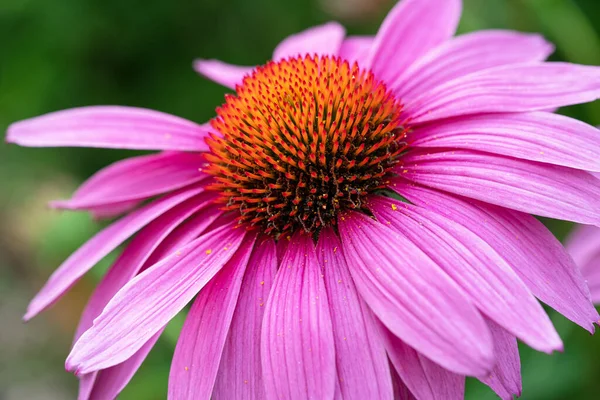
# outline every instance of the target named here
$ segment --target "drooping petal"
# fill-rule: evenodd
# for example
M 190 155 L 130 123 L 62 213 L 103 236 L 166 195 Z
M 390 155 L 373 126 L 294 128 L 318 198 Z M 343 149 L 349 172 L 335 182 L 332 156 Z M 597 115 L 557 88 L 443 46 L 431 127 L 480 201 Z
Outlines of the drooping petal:
M 572 257 L 578 267 L 585 273 L 589 272 L 588 269 L 594 267 L 590 261 L 600 254 L 600 227 L 580 225 L 573 230 L 565 242 L 565 246 L 567 250 Z
M 369 58 L 368 65 L 377 78 L 389 84 L 394 82 L 413 62 L 433 48 L 447 40 L 453 36 L 459 23 L 462 7 L 462 0 L 401 0 L 387 15 L 374 39 Z
M 248 66 L 239 66 L 225 63 L 219 60 L 214 60 L 196 59 L 193 65 L 196 72 L 205 77 L 227 88 L 234 89 L 242 83 L 244 76 L 248 75 L 253 71 L 254 67 Z
M 470 297 L 471 301 L 487 316 L 507 329 L 535 349 L 549 353 L 562 349 L 562 343 L 549 318 L 526 286 L 501 256 L 493 248 L 471 231 L 435 212 L 417 206 L 374 195 L 370 200 L 370 208 L 379 220 L 388 223 L 414 243 L 451 277 Z
M 405 101 L 416 97 L 432 89 L 456 78 L 478 71 L 498 66 L 519 63 L 543 61 L 553 52 L 554 47 L 539 35 L 508 31 L 491 30 L 471 33 L 456 37 L 438 46 L 425 55 L 412 65 L 407 72 L 391 85 L 397 96 Z
M 141 270 L 142 271 L 157 263 L 177 250 L 197 238 L 206 231 L 211 231 L 216 229 L 212 224 L 224 213 L 219 205 L 212 205 L 203 208 L 201 213 L 197 213 L 193 215 L 182 224 L 175 229 L 169 236 L 167 236 L 151 254 L 145 262 Z
M 122 203 L 141 200 L 172 191 L 205 179 L 208 175 L 201 171 L 202 165 L 206 162 L 201 155 L 194 153 L 169 152 L 158 154 L 136 157 L 117 162 L 99 171 L 81 185 L 70 200 L 53 202 L 51 205 L 58 208 L 75 209 L 94 209 L 94 207 L 116 205 Z
M 322 267 L 326 290 L 332 317 L 339 393 L 339 397 L 346 400 L 355 399 L 393 399 L 393 390 L 390 376 L 389 365 L 382 340 L 377 330 L 373 316 L 359 296 L 349 272 L 347 263 L 339 240 L 330 227 L 321 231 L 317 248 L 317 256 Z
M 584 171 L 468 150 L 423 149 L 412 151 L 405 155 L 398 170 L 403 177 L 417 183 L 486 202 L 536 215 L 588 224 L 600 224 L 600 208 L 598 204 L 600 197 L 600 181 Z
M 274 50 L 273 57 L 273 61 L 279 61 L 285 58 L 297 56 L 303 56 L 307 54 L 328 55 L 337 56 L 341 47 L 345 34 L 345 28 L 336 22 L 330 22 L 319 26 L 313 27 L 299 33 L 290 36 L 283 40 Z
M 84 373 L 102 369 L 118 364 L 127 359 L 140 348 L 177 313 L 204 287 L 235 253 L 244 236 L 244 231 L 227 224 L 217 231 L 207 233 L 146 270 L 127 283 L 112 299 L 105 308 L 100 316 L 95 319 L 92 327 L 84 333 L 74 346 L 66 362 L 66 369 Z
M 479 379 L 491 388 L 504 400 L 513 400 L 513 395 L 520 396 L 522 389 L 519 353 L 516 338 L 490 319 L 485 319 L 493 336 L 496 359 L 496 364 L 490 375 Z
M 137 371 L 160 336 L 163 330 L 161 329 L 153 336 L 133 355 L 125 361 L 109 368 L 90 374 L 97 374 L 92 391 L 89 396 L 89 400 L 96 400 L 115 399 L 118 395 L 126 386 Z M 84 400 L 80 398 L 77 400 Z
M 172 231 L 189 217 L 207 205 L 213 199 L 203 193 L 198 196 L 187 201 L 163 214 L 149 224 L 139 232 L 125 249 L 97 286 L 82 314 L 75 336 L 75 341 L 88 329 L 92 326 L 93 321 L 102 311 L 111 298 L 130 280 L 137 274 L 153 252 Z
M 462 198 L 412 184 L 396 179 L 390 187 L 413 203 L 433 210 L 462 225 L 479 236 L 504 258 L 535 296 L 574 322 L 593 332 L 593 325 L 599 317 L 590 300 L 590 295 L 580 272 L 561 244 L 543 224 L 530 215 L 475 201 Z
M 374 37 L 370 36 L 351 36 L 344 39 L 344 40 L 339 51 L 339 55 L 343 60 L 347 60 L 350 64 L 357 62 L 360 67 L 364 67 L 367 65 L 370 49 L 373 43 Z
M 333 399 L 336 378 L 334 344 L 327 295 L 311 236 L 304 234 L 296 234 L 292 239 L 275 278 L 266 306 L 262 325 L 261 344 L 262 369 L 267 399 Z
M 72 254 L 51 276 L 47 282 L 30 303 L 24 318 L 27 321 L 52 304 L 59 298 L 82 276 L 98 262 L 137 231 L 176 205 L 203 191 L 202 186 L 191 189 L 185 189 L 160 199 L 122 218 L 101 231 Z
M 98 220 L 103 219 L 108 219 L 116 217 L 134 209 L 142 201 L 136 200 L 117 203 L 107 205 L 92 207 L 88 209 L 93 218 Z M 52 206 L 52 204 L 49 205 Z
M 596 304 L 600 304 L 600 252 L 595 257 L 591 259 L 585 270 L 583 271 L 585 279 L 591 293 L 592 301 Z
M 255 236 L 248 236 L 234 255 L 228 262 L 200 292 L 187 317 L 178 340 L 170 370 L 168 398 L 176 400 L 193 399 L 210 399 L 217 374 L 223 350 L 235 308 L 237 303 L 243 276 L 255 241 Z M 220 246 L 229 246 L 226 242 Z
M 92 147 L 152 150 L 208 151 L 204 139 L 212 129 L 207 125 L 200 125 L 184 119 L 164 113 L 147 109 L 121 106 L 91 106 L 54 112 L 12 124 L 8 129 L 6 141 L 24 146 L 39 147 Z
M 456 374 L 445 369 L 425 357 L 406 344 L 383 326 L 380 326 L 380 331 L 385 343 L 388 354 L 396 371 L 402 380 L 418 400 L 462 400 L 464 397 L 465 385 L 465 377 L 461 375 Z
M 589 102 L 600 98 L 600 68 L 564 63 L 524 63 L 487 69 L 452 80 L 425 93 L 405 105 L 405 112 L 413 124 L 417 124 L 455 116 L 492 112 L 522 112 L 546 110 L 558 107 Z
M 434 123 L 420 127 L 411 133 L 411 146 L 422 147 L 471 149 L 523 159 L 591 171 L 600 171 L 600 130 L 587 124 L 565 116 L 543 112 L 533 112 L 531 113 L 507 113 L 489 114 L 461 117 L 444 121 L 444 123 Z
M 340 217 L 339 228 L 342 244 L 352 277 L 361 296 L 384 325 L 409 345 L 446 368 L 457 373 L 479 376 L 487 375 L 493 365 L 493 347 L 490 334 L 480 314 L 467 298 L 465 293 L 426 255 L 406 237 L 386 226 L 375 221 L 362 214 L 353 213 Z
M 260 354 L 260 335 L 265 305 L 274 280 L 278 264 L 274 240 L 267 238 L 263 238 L 258 240 L 247 267 L 227 340 L 223 352 L 213 394 L 213 398 L 217 400 L 240 399 L 264 399 L 265 395 Z
M 100 372 L 94 372 L 81 376 L 80 383 L 79 400 L 88 400 L 93 387 L 94 396 L 99 399 L 114 398 L 133 376 L 162 332 L 162 329 L 132 356 L 128 360 Z M 93 318 L 100 314 L 105 305 L 120 288 L 125 283 L 132 278 L 132 268 L 126 260 L 132 258 L 122 255 L 117 263 L 112 267 L 96 289 L 84 311 L 77 330 L 76 339 L 92 324 Z M 222 212 L 215 207 L 209 207 L 189 219 L 179 226 L 163 240 L 159 242 L 157 247 L 145 261 L 142 268 L 152 265 L 159 260 L 167 256 L 199 236 Z M 142 243 L 138 238 L 145 232 L 141 232 L 133 241 Z M 97 374 L 100 374 L 98 380 L 94 379 Z M 133 242 L 128 247 L 135 247 Z M 149 230 L 149 226 L 144 230 Z M 87 323 L 83 322 L 87 319 Z

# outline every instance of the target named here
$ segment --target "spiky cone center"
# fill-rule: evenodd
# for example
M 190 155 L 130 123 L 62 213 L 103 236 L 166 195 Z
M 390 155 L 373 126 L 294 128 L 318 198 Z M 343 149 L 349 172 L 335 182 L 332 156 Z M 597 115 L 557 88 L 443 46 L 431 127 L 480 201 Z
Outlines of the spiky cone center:
M 306 56 L 269 63 L 256 69 L 237 87 L 235 95 L 226 95 L 224 104 L 216 110 L 218 115 L 210 122 L 216 132 L 206 139 L 211 151 L 206 156 L 209 163 L 207 171 L 215 177 L 211 189 L 219 191 L 225 209 L 239 212 L 238 221 L 250 228 L 260 228 L 274 237 L 300 229 L 313 234 L 326 225 L 335 225 L 338 212 L 346 209 L 365 210 L 364 200 L 367 194 L 385 186 L 386 178 L 404 150 L 407 128 L 402 120 L 402 105 L 373 74 L 337 57 L 319 56 Z

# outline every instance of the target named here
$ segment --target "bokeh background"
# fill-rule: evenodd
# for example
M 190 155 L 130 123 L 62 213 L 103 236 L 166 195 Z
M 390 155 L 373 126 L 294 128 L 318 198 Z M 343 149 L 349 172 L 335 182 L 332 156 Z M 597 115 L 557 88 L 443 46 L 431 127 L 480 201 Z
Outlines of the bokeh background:
M 0 127 L 2 131 L 13 121 L 60 109 L 93 104 L 118 104 L 153 108 L 201 122 L 210 118 L 226 90 L 196 75 L 190 67 L 194 57 L 215 58 L 243 65 L 261 64 L 268 60 L 274 46 L 287 35 L 332 19 L 342 22 L 352 34 L 373 34 L 395 0 L 189 0 L 171 1 L 114 0 L 0 0 Z M 26 149 L 1 143 L 0 156 L 0 400 L 27 399 L 75 399 L 76 379 L 62 368 L 79 315 L 95 283 L 115 256 L 107 257 L 50 310 L 26 325 L 20 322 L 28 301 L 53 270 L 102 225 L 84 213 L 50 211 L 45 205 L 49 200 L 68 197 L 79 183 L 99 168 L 136 152 L 81 149 Z M 465 10 L 460 32 L 492 28 L 541 32 L 558 47 L 553 59 L 600 66 L 600 0 L 464 0 Z M 522 345 L 523 399 L 599 399 L 597 383 L 600 377 L 600 339 L 550 312 L 565 345 L 565 353 L 550 355 L 537 353 Z M 183 318 L 180 314 L 170 326 L 120 399 L 165 399 L 170 361 Z M 600 102 L 560 110 L 590 123 L 600 125 Z M 473 380 L 467 384 L 468 399 L 496 398 L 488 388 Z M 561 239 L 572 226 L 558 221 L 545 221 Z

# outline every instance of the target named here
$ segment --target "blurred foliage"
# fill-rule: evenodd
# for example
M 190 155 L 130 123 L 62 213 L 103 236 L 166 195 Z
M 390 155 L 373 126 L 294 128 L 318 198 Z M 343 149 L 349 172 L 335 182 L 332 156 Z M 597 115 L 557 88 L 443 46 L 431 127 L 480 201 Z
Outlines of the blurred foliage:
M 226 90 L 197 76 L 190 67 L 194 57 L 215 58 L 243 65 L 258 65 L 268 60 L 275 45 L 287 35 L 334 18 L 342 21 L 351 33 L 373 34 L 393 2 L 389 0 L 336 1 L 332 0 L 185 0 L 174 2 L 150 2 L 138 0 L 4 0 L 0 1 L 0 126 L 3 130 L 13 121 L 60 109 L 93 104 L 118 104 L 153 108 L 201 122 L 210 118 Z M 0 371 L 0 398 L 57 399 L 74 396 L 77 381 L 62 369 L 61 360 L 67 354 L 79 311 L 111 257 L 82 280 L 65 300 L 29 326 L 21 326 L 18 319 L 29 299 L 57 265 L 101 226 L 84 214 L 50 212 L 43 205 L 50 199 L 68 196 L 80 182 L 99 168 L 136 152 L 89 149 L 26 149 L 0 144 L 0 218 L 0 316 L 3 320 Z M 541 32 L 558 46 L 553 59 L 600 65 L 600 0 L 466 0 L 461 32 L 493 28 Z M 600 340 L 551 312 L 565 344 L 565 352 L 548 356 L 522 346 L 523 399 L 597 398 L 596 378 L 600 375 Z M 183 317 L 178 316 L 123 394 L 122 399 L 164 399 L 170 360 Z M 566 113 L 593 124 L 600 124 L 600 103 L 569 108 Z M 468 384 L 468 399 L 494 398 L 490 390 L 473 380 Z M 562 238 L 571 225 L 555 221 L 544 221 Z M 339 10 L 340 4 L 360 8 L 333 16 L 324 10 Z M 25 346 L 15 348 L 17 339 Z

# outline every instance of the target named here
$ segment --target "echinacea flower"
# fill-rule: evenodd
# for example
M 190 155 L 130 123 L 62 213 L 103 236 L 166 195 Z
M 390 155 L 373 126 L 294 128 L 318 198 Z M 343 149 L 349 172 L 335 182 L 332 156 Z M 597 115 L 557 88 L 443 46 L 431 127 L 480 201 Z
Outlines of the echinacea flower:
M 169 398 L 174 399 L 332 399 L 391 399 L 395 394 L 423 399 L 463 398 L 465 376 L 477 376 L 505 399 L 521 392 L 517 338 L 544 353 L 562 349 L 562 343 L 537 298 L 591 332 L 598 317 L 581 274 L 561 244 L 533 215 L 600 225 L 600 183 L 587 171 L 600 171 L 598 129 L 548 110 L 600 98 L 600 68 L 544 61 L 554 48 L 540 36 L 506 31 L 484 31 L 453 37 L 462 11 L 460 0 L 404 0 L 393 8 L 374 37 L 346 37 L 343 27 L 333 22 L 288 37 L 275 49 L 272 60 L 260 67 L 237 67 L 213 60 L 197 60 L 198 72 L 236 92 L 227 96 L 210 123 L 202 125 L 155 111 L 125 107 L 88 107 L 57 112 L 13 124 L 8 130 L 8 141 L 27 146 L 87 146 L 163 151 L 115 163 L 92 177 L 67 201 L 54 203 L 55 207 L 88 211 L 99 217 L 123 216 L 86 243 L 59 267 L 29 306 L 26 320 L 48 307 L 102 258 L 132 236 L 128 245 L 97 288 L 85 309 L 66 366 L 81 378 L 80 398 L 114 398 L 131 378 L 170 319 L 194 299 L 176 347 L 169 380 Z
M 568 237 L 565 243 L 566 248 L 573 258 L 575 262 L 581 269 L 583 275 L 590 290 L 593 302 L 600 305 L 600 228 L 596 226 L 589 226 L 582 225 L 575 228 Z

